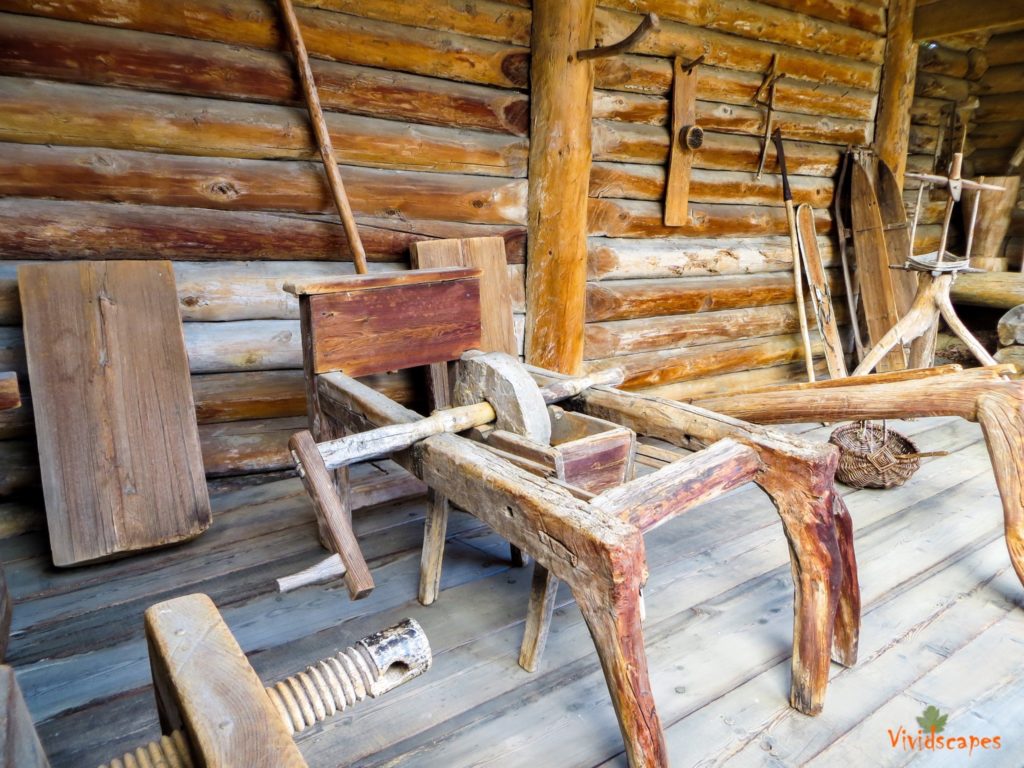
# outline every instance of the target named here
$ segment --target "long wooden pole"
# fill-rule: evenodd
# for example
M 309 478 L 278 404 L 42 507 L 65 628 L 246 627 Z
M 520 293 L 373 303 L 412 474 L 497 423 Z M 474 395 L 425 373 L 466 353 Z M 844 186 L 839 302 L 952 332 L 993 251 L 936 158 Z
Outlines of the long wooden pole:
M 783 186 L 783 194 L 787 215 L 793 260 L 793 272 L 795 297 L 801 336 L 803 344 L 806 370 L 810 382 L 815 382 L 814 364 L 805 305 L 803 299 L 803 285 L 798 230 L 792 195 L 787 173 L 781 130 L 777 129 L 772 133 L 772 140 L 775 145 Z
M 279 0 L 288 38 L 293 52 L 315 135 L 318 143 L 331 193 L 340 215 L 353 255 L 356 273 L 367 274 L 367 259 L 354 217 L 335 158 L 332 143 L 324 116 L 300 27 L 290 0 Z

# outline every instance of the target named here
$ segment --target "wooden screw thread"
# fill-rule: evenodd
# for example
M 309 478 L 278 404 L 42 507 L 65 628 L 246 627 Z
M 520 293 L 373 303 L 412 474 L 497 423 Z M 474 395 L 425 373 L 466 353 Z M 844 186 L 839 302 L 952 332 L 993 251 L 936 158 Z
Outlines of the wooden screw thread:
M 153 741 L 102 766 L 99 768 L 193 768 L 194 764 L 191 757 L 185 734 L 177 729 L 170 734 Z
M 273 686 L 265 689 L 291 733 L 298 733 L 364 699 L 371 694 L 376 677 L 376 671 L 359 647 L 348 647 L 332 656 L 319 661 L 302 672 L 291 676 Z

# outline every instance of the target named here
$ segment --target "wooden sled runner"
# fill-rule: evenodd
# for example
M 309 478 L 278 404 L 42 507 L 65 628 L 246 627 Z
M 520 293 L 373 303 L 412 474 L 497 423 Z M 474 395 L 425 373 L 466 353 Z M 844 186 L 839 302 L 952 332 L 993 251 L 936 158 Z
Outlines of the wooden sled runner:
M 649 681 L 641 621 L 640 590 L 647 576 L 643 534 L 654 526 L 747 481 L 759 483 L 776 505 L 790 544 L 796 591 L 791 705 L 810 715 L 821 711 L 833 647 L 836 660 L 851 665 L 856 658 L 859 600 L 849 516 L 832 486 L 837 454 L 832 446 L 813 444 L 682 404 L 629 394 L 598 384 L 616 377 L 574 379 L 520 365 L 514 357 L 473 351 L 480 341 L 476 270 L 448 269 L 353 278 L 289 287 L 300 299 L 311 425 L 320 441 L 306 440 L 300 455 L 303 475 L 323 478 L 355 461 L 387 454 L 422 480 L 438 495 L 470 512 L 535 561 L 537 566 L 521 660 L 525 667 L 534 667 L 543 647 L 556 579 L 569 584 L 591 633 L 619 721 L 631 766 L 666 766 L 666 748 Z M 554 422 L 566 416 L 546 406 L 555 402 L 593 420 L 604 420 L 619 437 L 608 442 L 621 464 L 634 433 L 656 437 L 689 450 L 704 448 L 645 476 L 589 491 L 572 484 L 565 457 L 550 445 Z M 353 376 L 413 366 L 454 362 L 453 408 L 422 417 L 356 380 Z M 423 584 L 436 585 L 440 572 L 444 519 L 429 521 L 420 576 Z M 330 484 L 306 482 L 318 508 L 330 503 Z M 341 526 L 345 539 L 354 545 L 350 527 Z

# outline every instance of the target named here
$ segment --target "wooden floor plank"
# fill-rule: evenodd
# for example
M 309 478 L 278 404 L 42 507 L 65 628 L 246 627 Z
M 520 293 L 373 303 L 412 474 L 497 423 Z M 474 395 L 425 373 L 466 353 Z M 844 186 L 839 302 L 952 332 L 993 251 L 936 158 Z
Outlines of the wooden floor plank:
M 506 543 L 464 513 L 453 514 L 442 591 L 437 604 L 424 608 L 415 601 L 424 505 L 419 501 L 366 510 L 355 521 L 379 586 L 370 600 L 352 603 L 341 583 L 308 587 L 281 597 L 273 592 L 273 576 L 321 557 L 307 503 L 294 479 L 219 493 L 212 498 L 217 524 L 206 535 L 180 547 L 65 573 L 45 566 L 45 542 L 28 522 L 12 526 L 13 535 L 0 541 L 0 553 L 12 553 L 18 606 L 12 650 L 21 660 L 17 674 L 54 766 L 94 765 L 158 733 L 141 626 L 141 609 L 151 600 L 200 588 L 211 593 L 263 681 L 279 680 L 339 646 L 410 615 L 423 624 L 434 651 L 434 665 L 427 676 L 301 735 L 298 746 L 311 766 L 624 765 L 618 727 L 585 625 L 564 586 L 559 594 L 548 647 L 537 674 L 526 674 L 517 664 L 531 570 L 509 568 Z M 926 699 L 950 710 L 966 727 L 1012 734 L 1022 715 L 1019 616 L 1024 594 L 1007 563 L 998 498 L 980 429 L 959 419 L 939 419 L 891 424 L 927 450 L 950 448 L 954 455 L 926 460 L 907 485 L 886 491 L 841 489 L 853 513 L 865 606 L 860 665 L 848 670 L 835 666 L 824 714 L 808 719 L 787 707 L 793 593 L 786 545 L 774 511 L 764 494 L 750 486 L 692 511 L 649 534 L 646 638 L 652 679 L 673 765 L 787 766 L 887 764 L 878 744 L 887 735 L 874 710 L 911 725 Z M 804 433 L 822 439 L 832 428 L 813 425 Z M 1002 765 L 975 753 L 971 765 Z M 28 521 L 32 511 L 11 509 L 15 518 Z M 966 674 L 977 690 L 967 691 L 960 683 Z

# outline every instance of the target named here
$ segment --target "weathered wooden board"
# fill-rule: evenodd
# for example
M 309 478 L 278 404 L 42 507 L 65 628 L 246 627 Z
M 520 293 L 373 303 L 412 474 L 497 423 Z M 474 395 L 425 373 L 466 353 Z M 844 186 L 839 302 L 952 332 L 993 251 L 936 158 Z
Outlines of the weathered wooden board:
M 689 213 L 688 208 L 690 188 L 690 177 L 694 149 L 687 145 L 685 134 L 688 128 L 696 125 L 696 107 L 697 77 L 695 69 L 686 67 L 684 57 L 678 55 L 674 58 L 673 69 L 674 73 L 671 103 L 671 125 L 668 173 L 666 183 L 664 221 L 666 226 L 680 226 L 686 223 Z
M 145 613 L 146 633 L 162 726 L 166 732 L 184 727 L 190 737 L 192 749 L 201 766 L 229 768 L 305 768 L 306 764 L 279 714 L 245 655 L 210 598 L 200 593 L 153 605 Z
M 341 370 L 352 377 L 419 366 L 440 361 L 457 359 L 462 353 L 480 345 L 480 294 L 478 270 L 447 269 L 342 278 L 333 282 L 286 286 L 286 290 L 301 295 L 309 304 L 310 319 L 309 338 L 312 369 L 316 374 Z
M 513 324 L 513 313 L 504 242 L 502 238 L 487 237 L 483 238 L 449 239 L 426 241 L 411 244 L 410 249 L 414 266 L 421 269 L 451 267 L 475 268 L 480 270 L 481 349 L 486 352 L 503 352 L 514 356 L 519 354 Z
M 211 518 L 171 263 L 118 261 L 21 266 L 19 284 L 53 562 L 60 567 L 193 538 L 209 526 Z
M 857 263 L 862 289 L 861 294 L 871 344 L 877 343 L 898 320 L 899 316 L 889 267 L 890 263 L 881 210 L 869 175 L 860 163 L 853 163 L 851 184 L 852 228 L 857 257 Z M 880 371 L 904 369 L 908 363 L 902 345 L 898 345 L 883 360 L 878 367 Z
M 837 318 L 820 253 L 813 221 L 813 214 L 810 206 L 802 205 L 797 209 L 797 224 L 799 245 L 803 259 L 807 282 L 810 289 L 810 297 L 831 378 L 844 378 L 847 374 L 843 347 L 839 332 Z
M 48 768 L 49 764 L 43 750 L 21 691 L 16 681 L 13 669 L 6 665 L 0 665 L 0 764 L 7 768 Z

